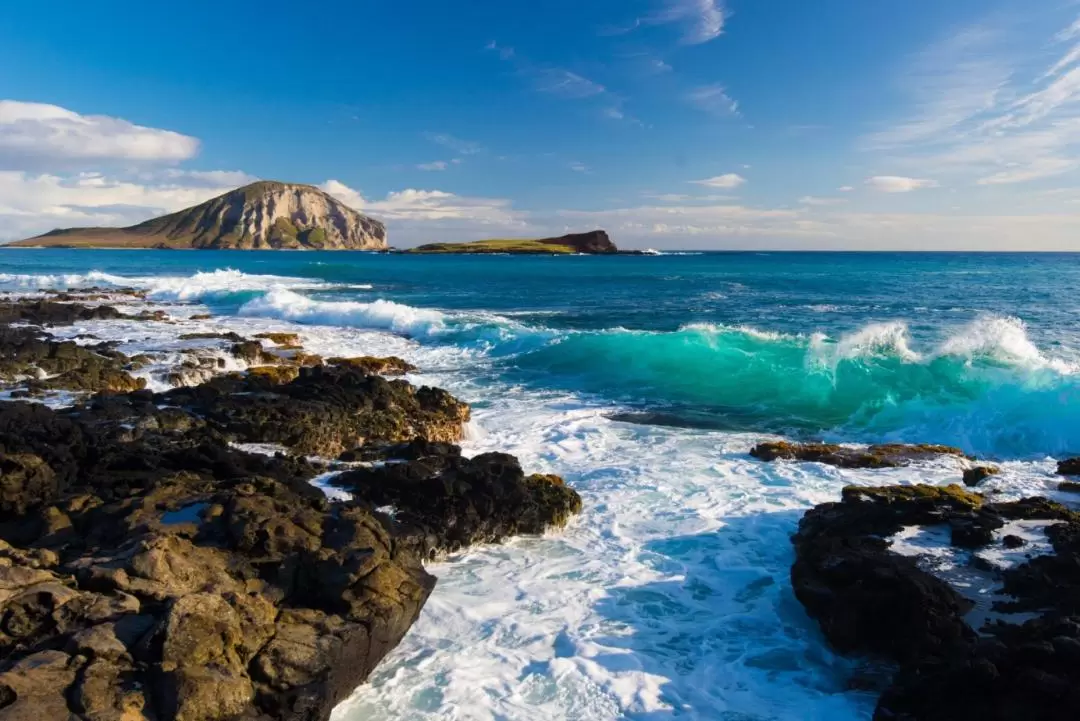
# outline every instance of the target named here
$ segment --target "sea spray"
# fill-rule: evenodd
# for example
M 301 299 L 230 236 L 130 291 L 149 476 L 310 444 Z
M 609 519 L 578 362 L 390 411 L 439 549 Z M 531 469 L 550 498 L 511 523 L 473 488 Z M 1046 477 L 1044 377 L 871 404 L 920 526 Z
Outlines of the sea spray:
M 636 331 L 619 328 L 595 331 L 566 330 L 526 324 L 497 313 L 429 310 L 381 299 L 368 302 L 319 300 L 279 287 L 243 305 L 239 314 L 305 323 L 391 331 L 426 343 L 451 344 L 472 350 L 477 359 L 487 358 L 508 381 L 590 394 L 635 407 L 665 409 L 694 419 L 712 418 L 711 427 L 868 441 L 898 440 L 954 443 L 974 452 L 1023 456 L 1080 449 L 1080 380 L 1074 364 L 1041 353 L 1015 318 L 982 316 L 955 330 L 939 346 L 917 350 L 904 321 L 872 322 L 834 340 L 823 333 L 791 334 L 743 326 L 691 323 L 673 332 Z

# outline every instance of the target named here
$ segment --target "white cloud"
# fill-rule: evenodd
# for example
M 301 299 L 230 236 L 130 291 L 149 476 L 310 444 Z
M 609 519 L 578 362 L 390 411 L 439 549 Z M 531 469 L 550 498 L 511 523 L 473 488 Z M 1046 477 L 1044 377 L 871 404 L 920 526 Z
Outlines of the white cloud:
M 367 205 L 366 199 L 357 191 L 343 183 L 335 179 L 330 179 L 318 186 L 324 191 L 344 203 L 348 206 L 356 210 L 364 210 Z
M 745 183 L 746 179 L 735 173 L 730 173 L 695 181 L 691 181 L 692 183 L 714 188 L 729 189 L 739 187 Z
M 875 190 L 890 193 L 906 193 L 921 189 L 937 187 L 938 183 L 934 180 L 914 178 L 899 176 L 875 176 L 867 179 L 866 184 Z
M 59 227 L 86 226 L 125 226 L 200 203 L 234 188 L 233 174 L 223 171 L 209 171 L 195 179 L 163 174 L 146 179 L 123 179 L 90 172 L 66 176 L 30 173 L 25 171 L 0 171 L 0 240 L 11 240 L 34 235 Z M 216 176 L 227 181 L 218 186 L 211 182 Z
M 591 169 L 583 163 L 579 162 L 571 162 L 568 167 L 575 172 L 586 174 L 591 173 Z
M 384 220 L 397 221 L 445 221 L 449 220 L 466 221 L 473 224 L 501 226 L 523 226 L 527 215 L 513 209 L 510 200 L 503 199 L 460 196 L 446 191 L 410 189 L 389 193 L 383 200 L 368 200 L 357 191 L 338 180 L 327 180 L 320 188 L 350 206 Z
M 854 191 L 854 187 L 853 186 L 849 186 L 845 185 L 847 186 L 842 186 L 837 189 L 840 192 L 850 192 Z
M 684 96 L 687 102 L 701 110 L 716 116 L 729 116 L 738 115 L 738 102 L 728 95 L 724 86 L 717 84 L 713 84 L 694 89 L 688 92 Z
M 535 236 L 544 232 L 530 226 L 530 214 L 514 209 L 510 201 L 505 199 L 462 196 L 444 191 L 411 189 L 388 193 L 382 200 L 367 200 L 357 191 L 338 181 L 328 181 L 320 187 L 340 200 L 388 224 L 389 243 L 401 247 L 436 241 L 463 241 L 495 237 Z
M 449 165 L 447 161 L 436 161 L 428 163 L 418 164 L 416 168 L 423 171 L 443 171 L 447 169 Z
M 643 197 L 662 202 L 675 204 L 686 203 L 697 204 L 710 203 L 714 203 L 718 201 L 727 201 L 736 200 L 738 196 L 718 194 L 693 195 L 689 194 L 663 193 L 644 193 Z
M 1017 215 L 855 212 L 828 207 L 805 207 L 798 209 L 756 208 L 733 204 L 685 205 L 648 205 L 595 211 L 573 210 L 558 211 L 554 219 L 546 223 L 534 213 L 533 222 L 551 228 L 561 220 L 574 228 L 599 227 L 606 229 L 621 247 L 805 249 L 874 250 L 1067 250 L 1075 247 L 1075 238 L 1080 236 L 1080 213 Z
M 0 164 L 13 169 L 28 169 L 39 166 L 43 162 L 66 166 L 86 161 L 141 161 L 174 162 L 189 159 L 198 152 L 199 144 L 197 139 L 171 131 L 141 126 L 119 118 L 97 115 L 82 115 L 55 105 L 0 99 Z
M 843 204 L 847 202 L 847 199 L 830 197 L 808 196 L 802 196 L 798 202 L 803 205 L 814 206 L 830 206 Z

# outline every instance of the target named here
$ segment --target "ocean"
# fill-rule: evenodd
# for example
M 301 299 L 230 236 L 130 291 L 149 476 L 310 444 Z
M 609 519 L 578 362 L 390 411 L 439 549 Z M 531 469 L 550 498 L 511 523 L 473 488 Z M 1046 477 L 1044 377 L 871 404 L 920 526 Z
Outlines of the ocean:
M 860 443 L 887 441 L 943 443 L 1000 463 L 1004 472 L 985 485 L 1005 497 L 1054 494 L 1054 457 L 1080 454 L 1080 254 L 696 253 L 607 257 L 421 256 L 304 252 L 0 250 L 0 290 L 25 294 L 44 289 L 133 286 L 180 317 L 212 312 L 211 320 L 184 320 L 184 330 L 299 330 L 309 351 L 325 355 L 399 355 L 421 367 L 413 381 L 445 387 L 474 406 L 465 452 L 503 451 L 517 455 L 529 471 L 561 474 L 583 496 L 584 512 L 563 531 L 469 551 L 431 566 L 440 581 L 419 621 L 367 684 L 336 710 L 334 719 L 475 719 L 507 721 L 546 719 L 868 720 L 877 696 L 849 687 L 861 661 L 834 655 L 790 591 L 791 535 L 806 508 L 838 498 L 844 485 L 957 481 L 962 461 L 952 458 L 905 469 L 859 471 L 808 464 L 764 464 L 747 456 L 755 442 L 778 437 Z M 166 324 L 93 321 L 55 332 L 121 340 L 124 352 L 170 344 L 178 330 Z M 152 387 L 165 387 L 161 368 L 143 370 Z

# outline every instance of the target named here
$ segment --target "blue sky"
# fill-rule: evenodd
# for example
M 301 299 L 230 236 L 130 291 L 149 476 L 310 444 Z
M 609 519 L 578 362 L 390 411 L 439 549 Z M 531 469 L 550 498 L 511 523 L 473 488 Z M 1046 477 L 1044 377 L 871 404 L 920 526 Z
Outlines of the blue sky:
M 314 183 L 389 224 L 394 245 L 606 227 L 622 246 L 671 248 L 1078 249 L 1080 195 L 1080 5 L 1073 1 L 957 0 L 652 0 L 436 1 L 191 2 L 180 13 L 170 3 L 14 3 L 0 26 L 0 240 L 61 226 L 125 224 L 193 204 L 252 178 Z

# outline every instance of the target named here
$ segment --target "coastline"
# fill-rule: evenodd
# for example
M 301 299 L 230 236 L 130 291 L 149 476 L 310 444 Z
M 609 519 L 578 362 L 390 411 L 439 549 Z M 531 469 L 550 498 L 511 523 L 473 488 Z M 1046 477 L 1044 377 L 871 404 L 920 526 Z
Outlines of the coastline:
M 167 377 L 175 390 L 155 393 L 130 372 L 154 360 L 152 351 L 132 358 L 103 343 L 52 340 L 47 329 L 90 320 L 166 324 L 178 321 L 149 307 L 137 291 L 112 290 L 0 303 L 6 396 L 0 407 L 5 492 L 0 508 L 1 570 L 10 591 L 1 603 L 6 613 L 37 619 L 62 605 L 70 610 L 60 622 L 33 622 L 1 636 L 0 686 L 14 690 L 7 712 L 117 714 L 143 712 L 164 718 L 215 719 L 257 713 L 261 718 L 327 720 L 333 707 L 356 689 L 413 625 L 436 582 L 422 563 L 468 547 L 564 525 L 581 507 L 581 499 L 556 476 L 524 474 L 515 458 L 499 453 L 465 459 L 453 443 L 462 437 L 470 409 L 444 391 L 373 375 L 415 370 L 394 358 L 325 359 L 305 352 L 288 333 L 247 340 L 233 333 L 188 334 L 195 346 Z M 335 501 L 319 490 L 331 478 Z
M 604 672 L 612 687 L 580 689 L 591 700 L 615 698 L 609 688 L 632 684 L 646 694 L 652 675 L 700 709 L 733 703 L 788 719 L 785 709 L 806 707 L 808 718 L 866 718 L 886 687 L 884 679 L 866 671 L 866 656 L 834 656 L 800 603 L 790 570 L 797 559 L 789 540 L 809 508 L 845 497 L 843 487 L 958 483 L 975 462 L 958 456 L 921 459 L 893 468 L 835 467 L 809 457 L 765 462 L 751 454 L 762 434 L 700 428 L 677 408 L 666 418 L 614 413 L 611 401 L 568 394 L 556 376 L 518 387 L 484 379 L 485 356 L 461 351 L 468 342 L 529 345 L 513 364 L 536 368 L 537 361 L 571 363 L 582 352 L 607 382 L 639 378 L 608 359 L 627 352 L 653 363 L 669 356 L 679 364 L 674 375 L 660 365 L 668 391 L 694 371 L 698 342 L 706 344 L 711 376 L 730 375 L 754 359 L 795 360 L 784 372 L 802 373 L 816 346 L 794 334 L 702 327 L 657 332 L 614 330 L 620 321 L 605 314 L 598 333 L 553 334 L 559 317 L 453 311 L 441 300 L 404 304 L 393 283 L 418 277 L 401 273 L 424 264 L 373 262 L 349 276 L 326 255 L 310 265 L 289 265 L 267 253 L 236 263 L 262 275 L 225 271 L 187 273 L 183 259 L 173 269 L 126 270 L 126 276 L 70 271 L 80 263 L 73 252 L 70 266 L 32 277 L 18 264 L 4 282 L 32 295 L 71 302 L 79 292 L 104 296 L 130 282 L 142 296 L 113 301 L 128 316 L 165 311 L 167 320 L 87 319 L 47 331 L 85 347 L 113 340 L 128 358 L 167 348 L 169 356 L 133 372 L 156 394 L 169 393 L 166 365 L 188 376 L 184 383 L 207 385 L 201 374 L 241 371 L 261 359 L 252 345 L 233 352 L 231 346 L 257 338 L 269 354 L 321 354 L 324 358 L 395 354 L 422 370 L 408 379 L 450 389 L 473 405 L 465 456 L 510 450 L 526 469 L 563 475 L 583 495 L 583 520 L 547 537 L 468 547 L 425 569 L 441 579 L 410 630 L 364 685 L 342 701 L 335 718 L 406 717 L 416 698 L 439 692 L 446 708 L 489 709 L 466 692 L 462 674 L 469 668 L 494 709 L 524 708 L 557 716 L 574 712 L 558 705 L 564 692 Z M 1020 416 L 1009 436 L 977 436 L 969 422 L 967 451 L 1000 468 L 974 489 L 996 505 L 1038 495 L 1071 504 L 1053 464 L 1033 452 L 1050 448 L 1059 459 L 1067 437 L 1039 435 L 1032 416 Z M 887 363 L 893 389 L 898 371 L 915 374 L 952 367 L 933 348 L 985 341 L 992 331 L 1014 352 L 1022 325 L 997 321 L 955 330 L 939 347 L 917 338 L 874 353 L 873 364 Z M 995 558 L 1010 531 L 976 552 L 950 550 L 949 536 L 898 536 L 893 543 L 925 557 Z M 1063 361 L 1050 356 L 1013 360 L 1012 373 L 1029 368 L 1045 381 Z M 843 365 L 873 368 L 840 336 L 822 359 L 850 348 L 835 378 L 844 387 Z M 659 275 L 682 276 L 708 259 L 659 259 Z M 710 386 L 708 377 L 693 376 L 695 386 L 731 397 L 762 382 Z M 298 367 L 270 361 L 259 382 L 276 382 L 301 373 Z M 954 442 L 946 427 L 907 432 L 903 439 Z M 525 690 L 564 684 L 559 695 L 521 698 L 516 690 L 526 668 Z M 1046 533 L 1037 527 L 1020 553 L 1045 555 Z M 733 342 L 743 349 L 740 362 L 721 374 L 716 365 Z M 689 664 L 717 682 L 702 687 L 677 672 Z M 519 261 L 546 286 L 551 263 Z M 846 454 L 861 448 L 857 431 L 842 435 Z M 182 403 L 200 417 L 202 396 L 215 384 Z M 67 298 L 41 290 L 59 283 L 78 291 Z M 799 659 L 798 668 L 785 672 L 770 665 L 777 659 Z M 679 342 L 680 353 L 655 355 L 654 346 Z M 297 423 L 259 423 L 260 434 Z M 244 445 L 241 452 L 274 452 L 274 447 Z M 486 285 L 483 296 L 494 305 L 498 286 Z M 490 264 L 459 264 L 480 274 Z M 661 710 L 669 695 L 646 702 Z M 510 276 L 506 284 L 516 292 L 522 281 Z M 604 291 L 599 297 L 608 307 L 616 297 Z M 806 310 L 827 319 L 836 310 Z M 243 398 L 254 392 L 251 386 L 236 386 Z M 182 363 L 193 353 L 209 362 Z M 135 264 L 164 262 L 152 254 Z M 629 700 L 606 709 L 635 708 Z M 798 374 L 804 388 L 815 378 Z M 760 261 L 773 274 L 773 259 Z

